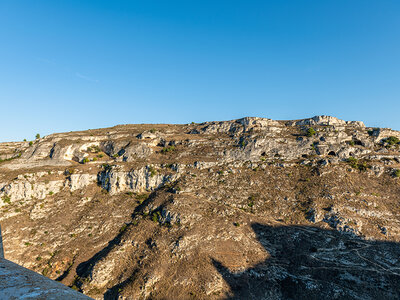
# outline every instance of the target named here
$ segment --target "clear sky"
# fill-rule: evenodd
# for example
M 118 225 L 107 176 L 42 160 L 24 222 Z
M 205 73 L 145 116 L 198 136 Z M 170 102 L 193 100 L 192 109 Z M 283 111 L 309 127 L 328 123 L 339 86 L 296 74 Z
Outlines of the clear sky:
M 140 1 L 104 0 L 0 0 L 0 141 L 33 139 L 36 132 L 45 135 L 50 133 L 103 127 L 131 123 L 182 123 L 232 119 L 247 116 L 257 116 L 278 119 L 299 119 L 321 114 L 331 115 L 348 120 L 362 120 L 369 126 L 389 127 L 400 130 L 400 1 L 396 0 L 274 1 L 198 0 L 144 0 Z

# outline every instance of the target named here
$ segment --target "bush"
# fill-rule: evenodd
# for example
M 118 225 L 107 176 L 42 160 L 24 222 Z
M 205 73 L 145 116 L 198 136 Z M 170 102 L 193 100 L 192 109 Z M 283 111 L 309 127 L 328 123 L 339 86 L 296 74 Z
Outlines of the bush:
M 151 218 L 153 222 L 158 223 L 161 219 L 161 215 L 160 211 L 153 211 L 152 216 Z
M 135 197 L 139 204 L 142 204 L 146 199 L 147 201 L 148 196 L 147 194 L 137 194 L 136 197 Z
M 89 161 L 90 160 L 86 157 L 82 160 L 82 164 L 88 163 Z
M 38 132 L 35 137 L 36 139 L 40 139 L 40 134 Z
M 252 195 L 248 197 L 248 205 L 250 208 L 254 206 L 254 203 L 256 199 L 255 195 Z
M 400 169 L 396 169 L 398 170 L 395 170 L 393 174 L 395 176 L 393 177 L 399 178 L 400 176 Z
M 366 168 L 370 168 L 370 166 L 368 166 L 366 162 L 362 162 L 362 163 L 358 161 L 359 160 L 353 157 L 349 157 L 347 160 L 347 162 L 351 167 L 360 171 L 364 171 L 368 169 Z
M 387 138 L 386 138 L 385 142 L 389 144 L 391 146 L 397 144 L 399 144 L 400 142 L 400 141 L 397 137 L 391 136 Z
M 3 196 L 2 200 L 3 200 L 4 203 L 9 204 L 11 203 L 10 197 L 8 196 Z
M 86 149 L 87 153 L 88 152 L 98 153 L 101 152 L 101 148 L 100 150 L 99 146 L 95 145 L 97 146 L 91 146 Z
M 353 168 L 358 169 L 358 161 L 357 159 L 353 157 L 349 157 L 347 160 L 347 163 Z
M 358 162 L 358 160 L 357 159 L 353 157 L 349 157 L 347 160 L 348 163 L 353 164 Z
M 66 169 L 64 173 L 67 177 L 68 176 L 74 174 L 74 172 L 75 172 L 73 168 L 69 168 L 71 169 Z
M 106 163 L 104 163 L 103 165 L 102 163 L 102 169 L 103 167 L 106 172 L 112 169 L 112 166 Z
M 20 153 L 16 156 L 4 159 L 1 159 L 0 157 L 0 163 L 7 161 L 10 161 L 15 159 L 21 157 L 22 153 Z
M 169 147 L 164 147 L 161 151 L 162 154 L 164 154 L 175 151 L 176 150 L 175 146 L 167 146 Z
M 33 144 L 33 142 L 31 140 L 29 143 L 29 146 L 32 146 Z
M 307 137 L 311 137 L 316 134 L 316 131 L 311 127 L 309 128 L 308 129 L 306 133 Z
M 119 231 L 121 233 L 125 232 L 127 230 L 128 226 L 126 223 L 124 224 L 123 224 Z
M 153 167 L 149 166 L 148 168 L 149 174 L 150 172 L 150 177 L 154 177 L 157 173 L 157 172 Z

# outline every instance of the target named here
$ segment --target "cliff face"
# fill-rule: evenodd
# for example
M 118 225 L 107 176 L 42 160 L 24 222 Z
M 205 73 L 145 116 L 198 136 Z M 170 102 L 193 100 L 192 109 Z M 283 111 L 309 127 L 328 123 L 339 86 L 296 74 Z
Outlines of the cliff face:
M 348 122 L 332 117 L 318 116 L 310 119 L 281 121 L 259 118 L 246 118 L 230 121 L 182 125 L 126 125 L 88 131 L 53 134 L 33 142 L 0 143 L 0 213 L 6 258 L 80 290 L 94 298 L 120 299 L 235 298 L 273 299 L 311 297 L 368 299 L 378 295 L 396 299 L 400 293 L 399 275 L 400 205 L 400 132 L 388 129 L 368 128 L 361 122 Z

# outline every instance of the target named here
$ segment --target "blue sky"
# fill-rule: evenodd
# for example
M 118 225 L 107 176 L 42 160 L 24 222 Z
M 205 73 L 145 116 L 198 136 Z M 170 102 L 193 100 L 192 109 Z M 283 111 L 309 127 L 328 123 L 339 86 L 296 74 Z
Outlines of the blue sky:
M 331 115 L 348 120 L 361 120 L 370 126 L 391 127 L 400 131 L 400 1 L 357 0 L 313 1 L 297 0 L 289 1 L 238 1 L 234 0 L 168 1 L 36 0 L 1 0 L 0 5 L 0 105 L 2 112 L 0 118 L 0 141 L 32 139 L 37 132 L 46 135 L 50 133 L 103 127 L 131 123 L 182 123 L 232 119 L 247 116 L 257 116 L 278 119 L 298 119 L 320 114 Z

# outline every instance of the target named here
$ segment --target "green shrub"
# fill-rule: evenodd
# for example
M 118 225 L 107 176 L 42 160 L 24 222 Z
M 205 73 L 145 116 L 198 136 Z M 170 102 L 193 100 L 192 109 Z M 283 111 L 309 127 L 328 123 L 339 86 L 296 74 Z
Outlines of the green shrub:
M 64 173 L 67 177 L 68 176 L 74 174 L 75 170 L 72 168 L 68 168 L 70 169 L 66 169 Z
M 358 161 L 357 159 L 353 157 L 349 157 L 347 160 L 347 163 L 353 168 L 358 169 Z
M 101 148 L 100 150 L 99 146 L 95 145 L 97 146 L 91 146 L 86 149 L 87 152 L 92 152 L 97 153 L 101 152 Z
M 10 161 L 17 158 L 21 157 L 22 153 L 20 153 L 16 156 L 4 159 L 1 159 L 0 157 L 0 164 L 1 162 Z
M 351 167 L 360 171 L 364 171 L 368 169 L 366 168 L 370 168 L 370 166 L 368 166 L 366 162 L 359 162 L 358 159 L 357 159 L 353 157 L 349 157 L 347 160 L 347 162 Z
M 86 157 L 82 160 L 82 164 L 88 163 L 89 161 L 90 160 Z
M 248 205 L 250 208 L 254 206 L 254 201 L 255 203 L 256 197 L 253 195 L 252 195 L 248 197 Z
M 391 136 L 387 138 L 386 138 L 385 142 L 389 144 L 391 146 L 397 144 L 399 144 L 400 142 L 400 141 L 397 137 Z
M 9 196 L 3 196 L 2 199 L 4 203 L 9 204 L 11 203 L 11 200 Z
M 354 164 L 358 162 L 358 160 L 357 159 L 353 157 L 349 157 L 347 160 L 348 163 L 350 164 Z
M 159 222 L 161 218 L 161 214 L 160 211 L 156 211 L 152 213 L 152 221 L 156 223 L 158 223 Z
M 33 142 L 31 140 L 29 143 L 29 146 L 32 146 L 33 144 Z
M 139 204 L 142 204 L 146 199 L 147 201 L 148 195 L 146 194 L 137 194 L 135 197 Z
M 395 176 L 393 177 L 399 178 L 400 176 L 400 169 L 396 169 L 398 170 L 395 170 L 393 174 Z
M 317 151 L 316 144 L 317 146 L 317 143 L 313 143 L 312 145 L 311 143 L 311 150 L 316 151 Z
M 309 128 L 308 129 L 306 133 L 307 137 L 311 137 L 316 134 L 316 131 L 311 127 Z
M 125 232 L 128 226 L 126 223 L 120 228 L 119 232 L 121 233 Z
M 38 132 L 35 137 L 36 139 L 40 139 L 40 134 Z
M 150 167 L 149 165 L 148 170 L 150 174 L 150 177 L 154 177 L 157 173 L 157 172 L 151 165 Z
M 172 152 L 176 150 L 175 146 L 167 146 L 169 147 L 164 147 L 161 151 L 162 154 L 166 154 L 170 152 Z
M 102 165 L 102 169 L 103 167 L 105 171 L 107 171 L 111 170 L 112 166 L 106 163 L 105 163 L 103 164 Z

